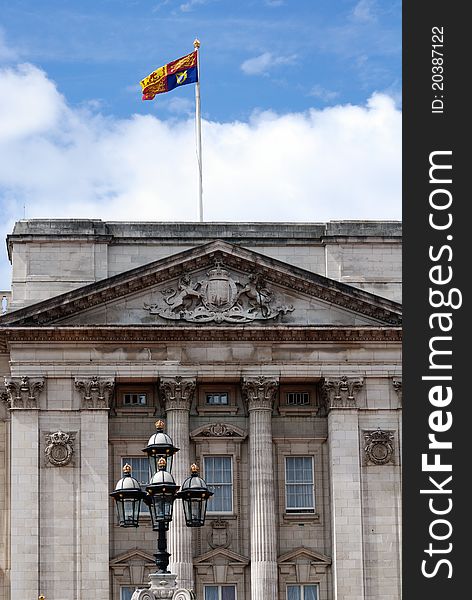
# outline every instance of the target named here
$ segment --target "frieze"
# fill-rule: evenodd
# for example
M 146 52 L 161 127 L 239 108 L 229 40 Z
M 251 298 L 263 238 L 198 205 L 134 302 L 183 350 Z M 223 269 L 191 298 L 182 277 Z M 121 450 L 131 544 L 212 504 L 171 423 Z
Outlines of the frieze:
M 170 288 L 161 292 L 164 297 L 160 303 L 152 304 L 144 304 L 144 308 L 152 315 L 156 315 L 168 320 L 181 320 L 189 322 L 200 323 L 212 322 L 217 323 L 244 323 L 260 320 L 270 320 L 294 310 L 293 305 L 286 305 L 276 304 L 274 292 L 269 289 L 263 277 L 258 273 L 247 274 L 245 282 L 234 279 L 220 261 L 216 261 L 215 266 L 207 272 L 207 278 L 193 281 L 188 273 L 180 277 L 176 288 Z
M 74 452 L 75 432 L 64 432 L 59 430 L 45 435 L 46 446 L 44 450 L 46 457 L 48 463 L 56 467 L 62 467 L 66 466 L 71 462 Z
M 205 426 L 199 428 L 195 432 L 191 434 L 192 438 L 209 437 L 215 437 L 220 438 L 224 437 L 241 438 L 245 438 L 246 436 L 244 431 L 238 427 L 233 426 L 225 423 L 212 423 Z
M 172 378 L 161 378 L 159 387 L 161 395 L 165 402 L 165 406 L 166 410 L 180 409 L 189 410 L 196 386 L 196 379 L 192 377 L 177 376 Z
M 242 392 L 248 403 L 248 410 L 255 410 L 268 409 L 272 410 L 274 402 L 278 389 L 279 383 L 278 378 L 260 376 L 258 377 L 246 377 L 242 379 Z
M 115 381 L 111 378 L 92 377 L 90 378 L 75 378 L 75 386 L 81 396 L 81 409 L 109 409 L 111 405 L 111 401 L 113 396 Z
M 30 378 L 27 376 L 16 378 L 5 378 L 6 403 L 10 409 L 39 409 L 39 397 L 44 388 L 45 380 L 43 377 L 37 378 Z
M 381 430 L 379 427 L 377 430 L 363 430 L 365 460 L 367 464 L 379 465 L 383 465 L 394 462 L 393 458 L 394 456 L 394 431 Z
M 12 328 L 2 332 L 11 342 L 31 341 L 48 343 L 52 341 L 67 342 L 94 341 L 119 342 L 141 342 L 146 343 L 160 341 L 234 341 L 319 342 L 348 342 L 352 343 L 377 342 L 402 342 L 402 331 L 400 327 L 365 326 L 359 327 L 279 326 L 276 329 L 246 326 L 242 328 L 228 325 L 222 328 L 189 325 L 184 327 L 86 326 L 78 327 Z
M 323 398 L 327 405 L 326 409 L 349 408 L 357 408 L 357 399 L 358 391 L 363 387 L 363 378 L 355 377 L 342 376 L 339 378 L 326 378 L 322 384 Z

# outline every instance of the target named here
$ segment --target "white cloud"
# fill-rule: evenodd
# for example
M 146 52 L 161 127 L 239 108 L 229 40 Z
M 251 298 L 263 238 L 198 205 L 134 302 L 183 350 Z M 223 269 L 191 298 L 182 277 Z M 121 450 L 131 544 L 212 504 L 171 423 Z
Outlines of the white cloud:
M 365 23 L 374 23 L 377 19 L 375 12 L 375 0 L 359 0 L 355 6 L 352 12 L 352 16 L 353 20 L 358 22 Z
M 164 121 L 150 115 L 118 120 L 81 108 L 71 108 L 44 72 L 30 65 L 0 71 L 0 122 L 7 125 L 0 129 L 0 194 L 3 216 L 0 237 L 11 231 L 13 221 L 22 218 L 25 204 L 27 218 L 100 218 L 106 220 L 197 220 L 197 177 L 194 118 Z M 203 163 L 205 219 L 211 221 L 321 221 L 333 219 L 381 219 L 400 218 L 401 194 L 401 114 L 390 97 L 376 93 L 364 106 L 340 105 L 302 113 L 278 114 L 267 112 L 255 113 L 249 122 L 203 122 Z
M 312 87 L 309 93 L 309 95 L 319 99 L 326 103 L 331 102 L 336 99 L 339 95 L 339 93 L 335 91 L 329 90 L 318 84 Z
M 210 0 L 188 0 L 188 1 L 180 5 L 180 10 L 183 12 L 189 12 L 193 10 L 195 6 L 207 4 L 206 3 Z
M 276 56 L 269 52 L 267 52 L 252 58 L 248 59 L 241 64 L 241 70 L 248 75 L 257 75 L 262 74 L 268 71 L 273 67 L 283 64 L 293 64 L 296 58 L 294 55 L 290 56 Z

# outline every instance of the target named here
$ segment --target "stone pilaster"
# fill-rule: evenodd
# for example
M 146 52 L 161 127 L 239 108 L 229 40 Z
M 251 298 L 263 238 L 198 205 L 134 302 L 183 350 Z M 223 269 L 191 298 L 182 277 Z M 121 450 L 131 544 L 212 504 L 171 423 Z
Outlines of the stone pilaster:
M 38 587 L 40 558 L 39 547 L 39 476 L 38 463 L 39 441 L 39 399 L 44 386 L 44 378 L 5 378 L 6 400 L 11 412 L 11 496 L 12 501 L 11 512 L 11 598 L 37 598 L 39 593 Z
M 166 415 L 167 419 L 166 430 L 173 441 L 174 445 L 180 449 L 173 459 L 172 473 L 177 484 L 181 485 L 185 478 L 188 477 L 191 463 L 189 445 L 190 441 L 189 418 L 190 407 L 196 385 L 196 378 L 176 376 L 172 378 L 161 378 L 160 383 L 160 393 L 165 402 Z M 174 505 L 173 521 L 170 525 L 168 535 L 168 550 L 171 554 L 169 568 L 171 572 L 177 574 L 177 585 L 182 588 L 194 590 L 192 539 L 192 531 L 186 525 L 181 501 L 177 501 Z
M 363 384 L 362 378 L 344 376 L 334 379 L 325 379 L 324 390 L 328 411 L 328 435 L 331 495 L 331 509 L 333 544 L 333 574 L 334 600 L 343 600 L 347 598 L 362 600 L 365 596 L 363 566 L 361 483 L 357 399 L 358 393 Z
M 260 377 L 242 379 L 242 390 L 247 401 L 249 416 L 250 511 L 251 527 L 251 600 L 273 600 L 278 598 L 277 541 L 274 473 L 272 439 L 272 414 L 273 404 L 278 387 L 278 380 L 274 378 Z
M 75 385 L 81 396 L 81 407 L 80 494 L 80 548 L 81 572 L 79 597 L 91 600 L 102 600 L 109 597 L 109 512 L 108 443 L 108 413 L 113 393 L 114 379 L 92 377 L 76 379 Z

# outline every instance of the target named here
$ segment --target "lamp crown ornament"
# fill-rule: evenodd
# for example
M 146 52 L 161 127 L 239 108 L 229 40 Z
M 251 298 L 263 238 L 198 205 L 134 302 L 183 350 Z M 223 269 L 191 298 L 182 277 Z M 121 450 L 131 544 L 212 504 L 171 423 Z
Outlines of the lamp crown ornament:
M 122 470 L 126 477 L 126 475 L 132 476 L 131 475 L 132 469 L 131 465 L 128 464 L 128 463 L 123 466 Z

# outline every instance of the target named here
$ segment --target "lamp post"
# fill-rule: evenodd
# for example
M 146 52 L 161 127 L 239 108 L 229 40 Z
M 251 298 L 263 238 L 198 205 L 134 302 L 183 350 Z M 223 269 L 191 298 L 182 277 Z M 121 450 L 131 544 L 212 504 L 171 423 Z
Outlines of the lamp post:
M 114 491 L 110 494 L 115 501 L 119 527 L 138 527 L 141 502 L 149 506 L 153 531 L 158 531 L 157 550 L 154 554 L 157 572 L 150 575 L 151 585 L 149 590 L 136 590 L 132 600 L 146 600 L 166 598 L 173 599 L 196 598 L 191 590 L 177 590 L 175 583 L 176 575 L 169 573 L 168 568 L 170 554 L 167 551 L 167 541 L 166 532 L 172 519 L 173 505 L 176 498 L 182 499 L 186 525 L 190 527 L 203 527 L 205 520 L 207 501 L 213 494 L 199 475 L 199 470 L 196 464 L 191 465 L 191 474 L 183 483 L 180 491 L 171 473 L 173 456 L 179 449 L 174 446 L 170 437 L 163 432 L 164 422 L 160 420 L 156 422 L 157 432 L 150 437 L 147 447 L 142 450 L 148 455 L 151 477 L 145 493 L 141 489 L 139 482 L 131 476 L 131 466 L 126 464 L 123 468 L 123 476 L 117 483 Z

